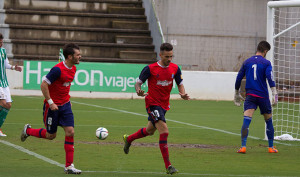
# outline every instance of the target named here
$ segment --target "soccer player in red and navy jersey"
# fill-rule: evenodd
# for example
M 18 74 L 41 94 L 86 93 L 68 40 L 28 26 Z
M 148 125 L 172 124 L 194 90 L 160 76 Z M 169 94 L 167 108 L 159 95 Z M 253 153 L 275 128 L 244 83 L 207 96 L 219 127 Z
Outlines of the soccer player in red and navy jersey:
M 157 129 L 160 133 L 159 144 L 160 149 L 164 161 L 167 174 L 173 174 L 178 173 L 178 170 L 173 167 L 170 162 L 167 141 L 168 136 L 169 132 L 166 122 L 165 115 L 170 108 L 169 100 L 171 91 L 173 86 L 173 80 L 175 79 L 176 84 L 177 84 L 180 96 L 185 100 L 189 100 L 189 96 L 185 92 L 183 81 L 180 68 L 175 64 L 171 62 L 173 58 L 173 46 L 168 43 L 163 43 L 160 47 L 160 54 L 161 60 L 155 63 L 149 65 L 144 68 L 141 73 L 138 80 L 135 85 L 136 92 L 138 96 L 145 97 L 146 106 L 146 110 L 149 116 L 148 121 L 147 127 L 142 128 L 135 133 L 130 135 L 124 135 L 123 137 L 125 145 L 124 146 L 124 150 L 125 154 L 129 154 L 129 148 L 134 140 L 145 137 L 149 135 L 153 135 Z M 142 84 L 148 79 L 148 91 L 146 94 L 141 88 Z
M 62 126 L 65 132 L 65 138 L 64 147 L 66 155 L 66 162 L 64 171 L 68 174 L 80 174 L 81 170 L 76 169 L 73 164 L 74 148 L 74 118 L 69 98 L 71 98 L 69 94 L 71 83 L 75 76 L 76 68 L 75 64 L 79 64 L 80 57 L 81 59 L 80 49 L 77 44 L 69 43 L 64 46 L 63 53 L 65 61 L 61 62 L 54 66 L 46 76 L 41 85 L 41 89 L 44 96 L 45 97 L 43 109 L 43 121 L 46 129 L 42 128 L 38 129 L 34 129 L 28 124 L 25 125 L 21 135 L 21 141 L 25 141 L 28 136 L 34 136 L 39 138 L 43 138 L 47 139 L 52 140 L 56 137 L 57 127 Z

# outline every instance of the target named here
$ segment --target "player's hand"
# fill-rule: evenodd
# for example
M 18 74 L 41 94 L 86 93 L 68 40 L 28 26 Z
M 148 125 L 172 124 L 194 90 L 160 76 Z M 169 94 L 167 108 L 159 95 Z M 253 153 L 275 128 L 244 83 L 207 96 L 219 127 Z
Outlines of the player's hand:
M 21 72 L 22 71 L 22 67 L 21 67 L 17 65 L 15 65 L 15 70 Z
M 241 95 L 239 91 L 240 90 L 235 90 L 234 100 L 234 104 L 237 106 L 241 106 L 241 101 L 244 101 L 245 100 Z
M 147 92 L 146 94 L 144 90 L 139 90 L 136 92 L 138 96 L 142 96 L 143 97 L 148 95 Z
M 50 106 L 50 109 L 53 111 L 57 111 L 58 110 L 58 106 L 54 103 L 53 102 Z
M 179 92 L 179 96 L 180 95 L 182 99 L 187 100 L 191 99 L 190 98 L 188 94 L 187 93 L 183 94 Z
M 278 95 L 277 91 L 275 87 L 273 87 L 271 88 L 272 92 L 272 106 L 275 106 L 278 102 Z

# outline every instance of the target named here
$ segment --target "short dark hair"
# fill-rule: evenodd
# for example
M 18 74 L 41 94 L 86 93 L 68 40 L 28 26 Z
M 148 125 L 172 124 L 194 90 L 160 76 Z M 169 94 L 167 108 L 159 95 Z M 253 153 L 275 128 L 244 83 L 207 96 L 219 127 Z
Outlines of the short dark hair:
M 3 39 L 3 35 L 4 34 L 0 33 L 0 40 Z
M 267 50 L 268 52 L 271 48 L 270 44 L 266 41 L 262 41 L 258 44 L 257 48 L 257 52 L 265 52 Z
M 160 48 L 160 52 L 167 51 L 172 51 L 173 50 L 173 46 L 169 43 L 164 43 L 162 44 L 161 44 Z
M 75 52 L 74 49 L 80 50 L 79 46 L 78 45 L 73 43 L 68 43 L 70 44 L 66 44 L 63 49 L 63 54 L 65 58 L 66 59 L 67 59 L 69 55 L 74 55 Z

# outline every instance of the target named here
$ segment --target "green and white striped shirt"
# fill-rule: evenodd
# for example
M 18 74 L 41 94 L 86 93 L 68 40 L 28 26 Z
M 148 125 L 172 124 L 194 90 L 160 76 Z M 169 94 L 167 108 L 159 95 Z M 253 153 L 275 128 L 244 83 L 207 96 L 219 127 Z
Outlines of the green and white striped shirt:
M 6 71 L 6 66 L 5 62 L 9 62 L 7 61 L 9 60 L 5 61 L 7 59 L 6 50 L 5 48 L 0 48 L 0 56 L 1 54 L 0 59 L 0 87 L 8 87 L 9 85 L 7 80 Z

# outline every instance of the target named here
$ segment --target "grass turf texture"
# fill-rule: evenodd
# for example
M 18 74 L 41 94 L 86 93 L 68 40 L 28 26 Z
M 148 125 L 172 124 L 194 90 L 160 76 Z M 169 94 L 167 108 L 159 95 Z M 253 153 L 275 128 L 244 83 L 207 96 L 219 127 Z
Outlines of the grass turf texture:
M 247 154 L 241 154 L 235 153 L 240 145 L 240 131 L 243 119 L 242 112 L 242 107 L 234 107 L 233 102 L 219 101 L 197 101 L 171 100 L 171 110 L 167 112 L 166 116 L 170 134 L 168 140 L 171 163 L 181 172 L 175 176 L 229 176 L 233 175 L 244 176 L 298 176 L 300 172 L 299 168 L 300 142 L 283 142 L 291 145 L 275 144 L 279 150 L 278 154 L 267 154 L 267 141 L 263 140 L 264 136 L 264 120 L 257 110 L 250 126 L 249 135 L 260 138 L 256 139 L 248 138 L 247 147 Z M 125 100 L 93 99 L 71 98 L 72 106 L 75 118 L 75 150 L 74 163 L 76 168 L 83 170 L 82 176 L 126 176 L 131 177 L 146 176 L 165 176 L 165 170 L 158 144 L 158 132 L 153 136 L 137 140 L 133 144 L 128 155 L 124 155 L 122 135 L 134 133 L 139 129 L 146 126 L 147 120 L 144 104 L 144 100 Z M 25 123 L 30 123 L 34 129 L 43 127 L 42 118 L 43 97 L 25 97 L 13 96 L 13 105 L 7 119 L 2 128 L 8 136 L 0 139 L 22 147 L 60 163 L 65 164 L 65 154 L 63 146 L 64 140 L 64 133 L 62 128 L 58 128 L 57 137 L 52 141 L 30 137 L 24 142 L 20 142 L 20 135 Z M 0 176 L 65 176 L 62 168 L 27 154 L 0 142 L 1 159 Z M 109 136 L 105 141 L 98 140 L 95 136 L 95 130 L 102 125 L 109 130 Z M 207 127 L 235 133 L 231 134 L 205 128 Z M 138 113 L 138 115 L 116 111 L 121 110 Z M 191 124 L 189 125 L 173 122 L 178 121 Z M 106 109 L 113 108 L 118 110 Z

